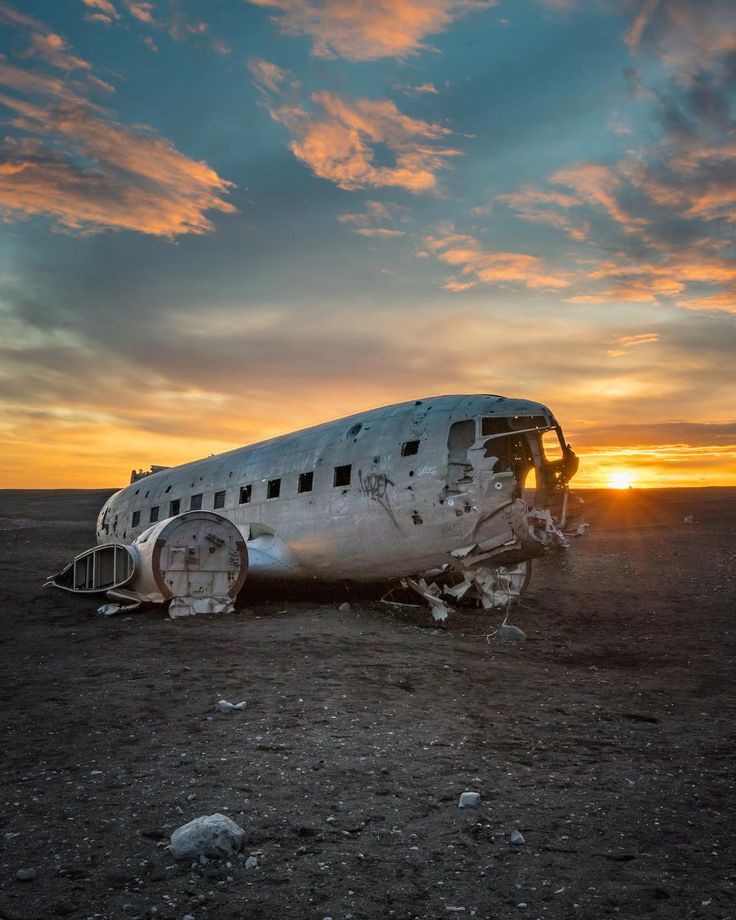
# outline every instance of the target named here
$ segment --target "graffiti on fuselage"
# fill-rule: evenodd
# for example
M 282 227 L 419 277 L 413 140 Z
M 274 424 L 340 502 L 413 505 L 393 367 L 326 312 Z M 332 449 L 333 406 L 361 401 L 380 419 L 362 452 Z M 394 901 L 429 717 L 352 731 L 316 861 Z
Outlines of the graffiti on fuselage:
M 393 486 L 396 484 L 384 473 L 380 472 L 363 475 L 362 471 L 358 472 L 361 492 L 364 497 L 375 501 L 385 510 L 395 527 L 399 530 L 399 525 L 395 518 L 388 492 L 389 486 Z

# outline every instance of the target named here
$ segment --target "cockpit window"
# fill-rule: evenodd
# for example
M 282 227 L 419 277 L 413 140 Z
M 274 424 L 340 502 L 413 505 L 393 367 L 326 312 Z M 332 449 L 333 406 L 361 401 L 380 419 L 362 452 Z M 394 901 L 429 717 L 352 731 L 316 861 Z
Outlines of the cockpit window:
M 533 428 L 549 428 L 549 422 L 547 418 L 543 416 L 515 416 L 510 419 L 511 428 L 516 431 Z
M 511 430 L 509 426 L 509 419 L 505 417 L 487 417 L 482 419 L 481 432 L 483 436 L 487 436 L 507 433 Z
M 541 435 L 541 439 L 545 460 L 549 462 L 554 462 L 563 459 L 563 445 L 560 439 L 558 431 L 555 429 L 544 431 Z
M 485 443 L 485 456 L 497 458 L 492 471 L 496 473 L 503 472 L 513 472 L 517 474 L 529 467 L 534 465 L 534 460 L 527 439 L 524 435 L 510 435 L 506 437 L 498 437 L 490 439 Z
M 511 417 L 486 417 L 481 419 L 481 435 L 486 436 L 505 434 L 514 431 L 522 431 L 532 429 L 541 429 L 550 427 L 550 422 L 545 416 L 520 415 Z

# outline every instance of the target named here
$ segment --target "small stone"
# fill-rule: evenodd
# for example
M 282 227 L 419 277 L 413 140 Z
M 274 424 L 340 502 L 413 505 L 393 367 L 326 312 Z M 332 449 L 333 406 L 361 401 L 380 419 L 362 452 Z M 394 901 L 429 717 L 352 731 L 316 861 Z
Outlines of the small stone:
M 245 869 L 253 869 L 257 868 L 259 864 L 258 859 L 254 856 L 249 856 L 245 862 Z
M 217 702 L 215 706 L 216 710 L 225 713 L 230 712 L 234 709 L 234 705 L 226 700 L 222 699 Z
M 195 920 L 195 917 L 189 913 L 182 918 L 182 920 Z
M 351 605 L 346 602 L 342 602 L 338 607 L 338 611 L 342 613 L 349 612 L 351 609 Z
M 326 822 L 332 824 L 336 823 L 337 819 L 333 816 L 329 816 L 326 818 Z
M 229 857 L 242 849 L 247 837 L 246 832 L 227 816 L 218 813 L 211 815 L 201 816 L 176 829 L 171 836 L 170 851 L 175 860 L 189 860 L 200 858 L 222 858 Z
M 479 806 L 481 799 L 480 793 L 472 792 L 468 791 L 461 794 L 459 801 L 459 808 L 474 808 Z
M 510 836 L 510 844 L 520 846 L 525 844 L 525 839 L 523 835 L 517 830 L 513 830 Z
M 21 882 L 30 882 L 35 880 L 37 876 L 36 870 L 33 868 L 22 868 L 17 871 L 16 875 L 16 879 Z
M 526 639 L 526 635 L 520 628 L 510 624 L 499 626 L 493 638 L 495 643 L 501 647 L 506 648 L 512 648 L 521 645 Z

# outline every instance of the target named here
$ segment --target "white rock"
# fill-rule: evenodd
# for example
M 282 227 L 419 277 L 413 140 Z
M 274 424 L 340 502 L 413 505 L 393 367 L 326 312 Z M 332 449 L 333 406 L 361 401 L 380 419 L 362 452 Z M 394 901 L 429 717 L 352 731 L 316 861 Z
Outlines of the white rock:
M 525 844 L 525 840 L 522 834 L 517 830 L 513 830 L 510 836 L 510 842 L 512 845 L 516 845 L 520 846 Z
M 244 701 L 235 704 L 223 699 L 216 703 L 215 708 L 219 711 L 225 713 L 236 710 L 240 711 L 245 710 L 247 703 Z
M 254 856 L 249 856 L 245 862 L 245 869 L 253 869 L 257 868 L 259 864 L 258 859 Z
M 175 830 L 171 836 L 170 849 L 171 855 L 178 860 L 189 860 L 204 856 L 218 858 L 228 857 L 242 849 L 247 837 L 246 832 L 227 816 L 217 813 L 197 818 Z
M 468 791 L 462 793 L 459 800 L 459 808 L 473 808 L 479 806 L 481 799 L 480 793 Z
M 341 612 L 349 612 L 351 609 L 350 603 L 344 602 L 338 606 L 338 611 Z

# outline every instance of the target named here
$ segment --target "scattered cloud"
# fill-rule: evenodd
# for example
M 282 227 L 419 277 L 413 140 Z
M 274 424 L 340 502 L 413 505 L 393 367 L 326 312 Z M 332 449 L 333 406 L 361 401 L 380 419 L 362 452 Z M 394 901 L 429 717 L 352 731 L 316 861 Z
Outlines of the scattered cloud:
M 547 269 L 541 259 L 524 253 L 485 251 L 475 237 L 455 233 L 450 230 L 439 236 L 424 238 L 425 248 L 442 262 L 459 270 L 461 277 L 448 279 L 444 285 L 445 289 L 455 292 L 467 290 L 479 283 L 520 285 L 532 290 L 550 290 L 566 288 L 571 283 L 563 273 L 555 273 Z
M 721 292 L 700 297 L 678 300 L 677 305 L 686 309 L 690 310 L 712 312 L 719 312 L 736 314 L 736 289 L 733 290 Z
M 521 219 L 531 222 L 545 224 L 564 231 L 573 239 L 579 241 L 586 239 L 590 230 L 589 224 L 584 221 L 571 218 L 568 211 L 582 203 L 580 198 L 555 190 L 547 190 L 526 186 L 520 192 L 500 195 L 496 198 L 516 213 Z M 482 209 L 476 208 L 473 213 L 485 213 Z
M 167 237 L 213 230 L 207 211 L 231 212 L 235 210 L 225 197 L 231 185 L 206 164 L 184 156 L 170 142 L 145 126 L 125 127 L 91 98 L 94 92 L 113 88 L 90 73 L 90 64 L 79 65 L 65 42 L 28 17 L 11 17 L 8 6 L 0 6 L 0 16 L 18 27 L 31 30 L 32 58 L 64 72 L 83 70 L 80 80 L 58 79 L 27 67 L 19 67 L 0 60 L 0 84 L 8 91 L 0 95 L 0 104 L 6 111 L 5 125 L 11 130 L 2 141 L 2 166 L 0 170 L 0 212 L 7 221 L 43 214 L 67 229 L 88 232 L 110 229 L 125 229 Z
M 247 61 L 247 66 L 257 87 L 262 89 L 264 88 L 274 92 L 280 92 L 283 83 L 291 76 L 289 71 L 281 68 L 274 63 L 258 58 L 254 58 Z
M 658 333 L 642 333 L 628 336 L 622 336 L 617 339 L 618 344 L 625 348 L 635 347 L 647 344 L 652 344 L 658 342 L 660 337 Z
M 286 127 L 292 135 L 291 152 L 318 177 L 330 180 L 345 190 L 393 187 L 416 193 L 438 191 L 437 173 L 449 165 L 449 160 L 462 154 L 458 149 L 441 146 L 435 143 L 453 132 L 441 125 L 408 116 L 401 112 L 392 100 L 350 99 L 333 92 L 321 91 L 310 95 L 311 109 L 304 108 L 299 102 L 267 99 L 266 106 L 272 118 Z M 277 66 L 259 60 L 251 63 L 251 71 L 260 88 L 280 89 L 286 76 Z M 389 165 L 376 162 L 379 148 L 394 159 Z
M 365 204 L 364 211 L 355 213 L 346 213 L 339 215 L 338 220 L 348 225 L 354 233 L 366 237 L 384 238 L 385 239 L 405 236 L 407 232 L 392 226 L 385 226 L 403 218 L 403 209 L 394 204 L 368 200 Z
M 716 70 L 721 67 L 724 58 L 736 51 L 736 8 L 730 0 L 644 0 L 625 35 L 625 42 L 633 53 L 645 51 L 656 56 L 681 80 L 686 82 L 696 73 L 706 69 Z
M 444 31 L 459 17 L 470 12 L 485 10 L 495 5 L 496 0 L 358 0 L 248 0 L 254 5 L 276 11 L 273 18 L 286 34 L 308 36 L 312 43 L 312 54 L 317 57 L 328 58 L 340 57 L 350 61 L 363 61 L 389 57 L 404 57 L 418 53 L 428 47 L 423 41 L 429 36 Z
M 585 201 L 593 207 L 602 209 L 611 219 L 618 223 L 628 232 L 635 232 L 648 222 L 645 219 L 633 216 L 626 212 L 619 202 L 618 193 L 622 185 L 621 177 L 610 166 L 594 163 L 581 163 L 559 170 L 550 177 L 552 182 L 572 189 L 579 200 Z
M 30 39 L 30 46 L 25 56 L 40 58 L 50 65 L 62 70 L 75 70 L 80 69 L 87 70 L 91 69 L 91 65 L 86 61 L 70 53 L 66 41 L 60 36 L 52 32 L 39 33 L 33 32 Z
M 108 25 L 120 18 L 120 14 L 112 2 L 112 0 L 82 0 L 83 5 L 92 12 L 86 14 L 85 18 L 89 21 L 97 22 L 101 22 Z
M 125 7 L 132 17 L 145 24 L 151 26 L 157 25 L 154 15 L 155 8 L 153 2 L 144 2 L 144 0 L 122 0 Z
M 619 357 L 627 355 L 629 349 L 644 345 L 657 343 L 660 338 L 659 333 L 642 333 L 640 334 L 621 336 L 617 337 L 613 343 L 614 347 L 607 350 L 608 357 Z

